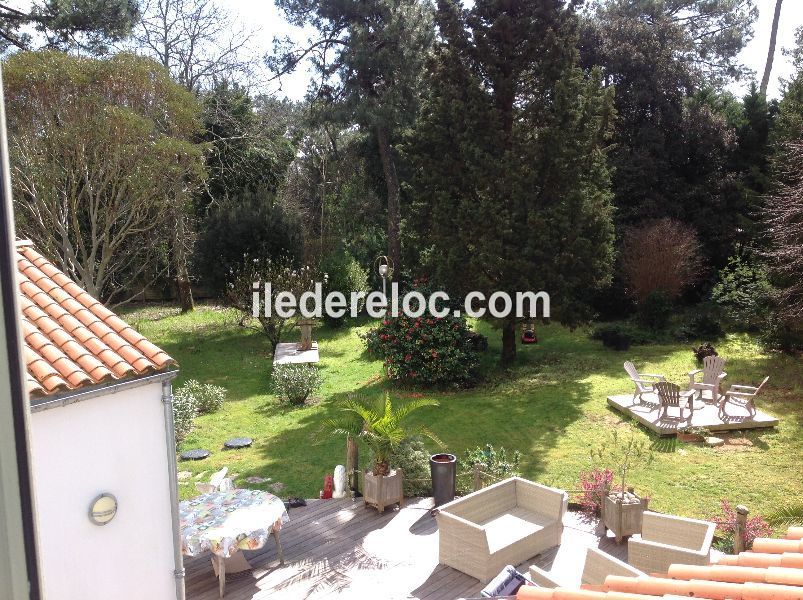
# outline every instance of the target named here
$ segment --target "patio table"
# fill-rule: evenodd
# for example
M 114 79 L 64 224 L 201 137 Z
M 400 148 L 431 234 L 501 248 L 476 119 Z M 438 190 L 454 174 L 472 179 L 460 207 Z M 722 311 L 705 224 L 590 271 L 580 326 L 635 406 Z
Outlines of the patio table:
M 179 504 L 182 551 L 184 555 L 192 557 L 209 550 L 218 572 L 220 597 L 225 593 L 226 559 L 232 557 L 240 550 L 255 550 L 263 547 L 272 533 L 276 542 L 280 563 L 284 563 L 279 531 L 283 524 L 290 521 L 282 499 L 264 491 L 244 489 L 233 489 L 206 493 Z

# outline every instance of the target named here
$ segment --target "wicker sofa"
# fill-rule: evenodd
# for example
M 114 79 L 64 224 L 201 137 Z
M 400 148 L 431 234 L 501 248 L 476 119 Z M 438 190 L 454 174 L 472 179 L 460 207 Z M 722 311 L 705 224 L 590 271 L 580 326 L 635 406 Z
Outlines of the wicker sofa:
M 436 516 L 439 532 L 439 562 L 486 582 L 493 578 L 508 564 L 517 565 L 549 548 L 560 544 L 563 527 L 562 519 L 567 509 L 568 499 L 566 492 L 540 485 L 518 477 L 512 477 L 441 506 Z
M 715 527 L 714 523 L 646 511 L 643 515 L 641 538 L 631 537 L 628 542 L 628 563 L 641 571 L 648 573 L 666 573 L 671 564 L 706 565 L 710 564 L 710 555 Z

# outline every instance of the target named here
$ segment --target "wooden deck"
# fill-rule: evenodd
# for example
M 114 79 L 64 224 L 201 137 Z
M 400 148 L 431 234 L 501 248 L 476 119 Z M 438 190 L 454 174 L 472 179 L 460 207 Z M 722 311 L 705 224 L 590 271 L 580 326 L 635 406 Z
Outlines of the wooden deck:
M 483 586 L 476 579 L 448 567 L 438 565 L 438 535 L 435 519 L 429 515 L 432 499 L 410 499 L 403 510 L 388 510 L 382 515 L 351 500 L 308 500 L 308 506 L 290 510 L 290 520 L 281 533 L 286 563 L 280 567 L 272 538 L 263 550 L 245 553 L 254 570 L 227 578 L 226 599 L 231 600 L 279 598 L 296 600 L 338 597 L 358 600 L 414 598 L 430 600 L 448 600 L 477 597 Z M 595 525 L 587 523 L 578 513 L 567 513 L 562 544 L 520 565 L 519 570 L 525 572 L 530 564 L 537 564 L 566 586 L 578 586 L 587 547 L 598 547 L 619 558 L 626 559 L 627 544 L 617 545 L 612 538 L 600 537 Z M 218 587 L 208 555 L 185 560 L 187 600 L 215 600 L 218 596 Z
M 607 398 L 608 404 L 615 409 L 633 418 L 659 435 L 673 435 L 681 428 L 689 426 L 706 428 L 711 432 L 774 427 L 778 425 L 778 419 L 758 409 L 753 417 L 749 416 L 746 409 L 728 404 L 726 416 L 720 415 L 717 406 L 709 401 L 704 403 L 696 399 L 693 417 L 689 409 L 684 409 L 684 419 L 680 418 L 678 409 L 669 408 L 669 416 L 659 418 L 660 410 L 657 399 L 654 395 L 645 394 L 643 402 L 634 399 L 632 394 L 613 395 Z

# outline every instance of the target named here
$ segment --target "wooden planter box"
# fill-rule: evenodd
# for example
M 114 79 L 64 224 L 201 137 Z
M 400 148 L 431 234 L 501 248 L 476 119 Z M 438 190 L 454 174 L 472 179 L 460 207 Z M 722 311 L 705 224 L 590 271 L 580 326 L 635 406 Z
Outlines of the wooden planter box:
M 377 508 L 380 513 L 384 511 L 385 507 L 397 503 L 401 509 L 403 505 L 403 473 L 401 469 L 392 470 L 388 476 L 376 476 L 368 470 L 364 474 L 364 488 L 363 492 L 365 505 Z
M 623 498 L 620 492 L 611 492 L 605 496 L 602 507 L 602 520 L 606 530 L 610 530 L 614 533 L 617 543 L 621 542 L 622 538 L 637 533 L 641 533 L 643 512 L 647 509 L 649 499 L 639 497 L 630 490 L 625 493 Z

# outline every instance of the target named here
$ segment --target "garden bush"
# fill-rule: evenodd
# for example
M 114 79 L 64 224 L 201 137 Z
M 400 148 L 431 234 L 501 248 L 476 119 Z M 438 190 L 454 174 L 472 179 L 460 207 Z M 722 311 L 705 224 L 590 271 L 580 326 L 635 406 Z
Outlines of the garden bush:
M 596 327 L 592 332 L 591 337 L 602 342 L 604 346 L 615 350 L 622 351 L 628 350 L 633 342 L 633 337 L 629 327 L 622 324 L 607 324 Z
M 733 554 L 734 544 L 735 526 L 737 514 L 735 508 L 725 499 L 721 499 L 720 504 L 720 513 L 708 519 L 716 524 L 718 534 L 720 538 L 714 545 L 716 549 L 729 554 Z M 749 550 L 757 537 L 772 537 L 773 529 L 761 515 L 754 515 L 746 520 L 745 548 Z
M 194 429 L 194 419 L 199 415 L 195 397 L 184 388 L 179 388 L 173 394 L 173 413 L 175 440 L 177 445 L 186 438 L 186 436 Z
M 368 274 L 349 253 L 341 249 L 333 253 L 322 262 L 321 269 L 328 276 L 323 292 L 324 297 L 331 292 L 337 291 L 343 293 L 348 300 L 353 292 L 368 292 Z M 341 327 L 349 317 L 348 311 L 343 317 L 334 317 L 324 314 L 324 320 L 330 327 Z
M 457 480 L 458 495 L 463 495 L 473 491 L 473 475 L 474 465 L 479 464 L 482 472 L 484 485 L 489 485 L 506 478 L 520 475 L 520 465 L 521 453 L 516 449 L 509 457 L 507 450 L 503 447 L 495 448 L 492 444 L 487 444 L 483 447 L 479 446 L 473 449 L 467 450 L 463 459 L 458 461 L 459 469 Z
M 672 302 L 668 294 L 662 291 L 656 290 L 649 293 L 644 300 L 639 306 L 638 319 L 641 324 L 655 331 L 665 329 L 668 324 L 672 311 Z
M 590 516 L 600 516 L 602 504 L 604 498 L 605 490 L 617 490 L 618 488 L 613 485 L 614 474 L 612 470 L 608 469 L 595 468 L 589 471 L 580 472 L 580 487 L 582 491 L 579 501 L 583 512 Z
M 274 393 L 282 400 L 294 405 L 304 404 L 310 395 L 319 389 L 322 383 L 322 379 L 318 368 L 313 365 L 301 364 L 281 364 L 274 366 L 272 376 Z
M 763 327 L 769 316 L 771 303 L 772 287 L 769 281 L 766 270 L 762 265 L 750 262 L 738 256 L 730 257 L 726 266 L 719 273 L 719 280 L 712 290 L 711 298 L 721 309 L 729 324 L 740 329 L 755 330 Z
M 715 339 L 720 338 L 724 333 L 721 323 L 714 311 L 701 308 L 697 308 L 698 312 L 689 317 L 686 321 L 674 334 L 675 339 L 681 341 L 695 340 L 700 338 Z
M 479 373 L 480 360 L 470 336 L 470 331 L 464 318 L 423 316 L 416 318 L 401 316 L 385 318 L 379 326 L 369 331 L 365 337 L 367 349 L 372 354 L 384 360 L 385 373 L 389 379 L 405 383 L 438 386 L 467 386 L 476 381 Z
M 199 414 L 207 414 L 215 412 L 221 408 L 226 398 L 226 392 L 225 388 L 211 384 L 204 384 L 192 379 L 185 382 L 179 391 L 184 395 L 192 397 L 195 405 Z
M 401 468 L 404 474 L 403 488 L 405 497 L 428 497 L 432 495 L 431 473 L 429 464 L 430 454 L 426 449 L 422 440 L 418 438 L 408 438 L 401 442 L 399 446 L 390 453 L 389 463 L 392 468 Z M 368 465 L 374 464 L 376 458 L 369 452 Z
M 708 356 L 719 356 L 714 346 L 709 342 L 705 342 L 697 347 L 692 349 L 692 351 L 698 364 L 702 364 L 704 358 Z

